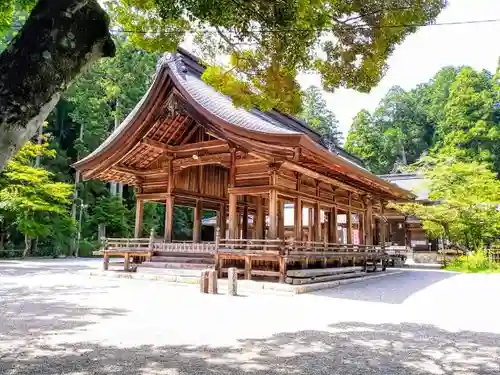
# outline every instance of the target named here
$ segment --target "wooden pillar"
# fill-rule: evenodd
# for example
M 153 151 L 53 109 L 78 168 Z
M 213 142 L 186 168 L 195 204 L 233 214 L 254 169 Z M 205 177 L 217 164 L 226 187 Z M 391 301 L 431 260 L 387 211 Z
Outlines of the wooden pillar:
M 297 241 L 302 241 L 303 228 L 302 217 L 302 200 L 299 196 L 295 199 L 294 206 L 294 218 L 295 240 Z
M 143 208 L 144 208 L 143 204 L 144 204 L 143 200 L 140 199 L 136 200 L 136 206 L 135 227 L 134 238 L 139 238 L 141 234 L 143 221 Z
M 371 200 L 370 199 L 367 203 L 366 208 L 367 208 L 366 213 L 366 244 L 369 245 L 373 245 L 373 209 Z
M 314 237 L 313 222 L 314 220 L 313 211 L 312 207 L 309 207 L 308 210 L 308 241 L 314 241 Z
M 364 214 L 362 213 L 358 213 L 358 229 L 360 245 L 365 243 L 364 234 L 365 227 L 364 222 Z
M 336 206 L 335 206 L 331 208 L 331 211 L 329 217 L 329 240 L 327 240 L 331 243 L 337 243 L 338 241 L 337 220 L 337 210 Z
M 269 239 L 276 239 L 278 236 L 278 195 L 276 190 L 272 188 L 269 193 L 269 226 L 268 235 Z
M 197 243 L 201 242 L 201 226 L 202 206 L 202 202 L 199 198 L 196 201 L 196 206 L 194 207 L 193 224 L 193 242 Z
M 248 239 L 248 208 L 246 204 L 243 209 L 242 218 L 242 238 L 244 239 Z
M 173 196 L 169 193 L 165 202 L 165 225 L 164 240 L 167 242 L 172 242 L 173 236 L 173 226 L 174 204 L 174 200 Z
M 265 220 L 264 203 L 262 197 L 258 196 L 257 195 L 256 214 L 254 220 L 255 229 L 255 233 L 256 239 L 264 239 L 265 233 Z
M 347 232 L 347 244 L 353 244 L 352 235 L 352 220 L 351 201 L 351 192 L 348 192 L 348 209 L 346 214 Z
M 321 207 L 319 202 L 317 202 L 315 208 L 315 241 L 319 242 L 322 240 L 321 235 L 322 234 L 321 227 Z
M 220 203 L 220 208 L 218 212 L 218 222 L 217 224 L 219 228 L 220 232 L 220 238 L 226 238 L 226 222 L 227 218 L 226 213 L 226 204 L 224 203 Z
M 237 238 L 237 222 L 238 218 L 237 211 L 237 197 L 234 193 L 230 193 L 229 196 L 229 216 L 228 220 L 229 226 L 229 238 L 233 239 Z
M 380 244 L 383 248 L 385 246 L 386 236 L 386 221 L 384 215 L 384 204 L 385 203 L 381 202 L 381 206 L 380 225 Z
M 284 200 L 278 200 L 278 238 L 283 239 L 285 238 L 284 216 Z

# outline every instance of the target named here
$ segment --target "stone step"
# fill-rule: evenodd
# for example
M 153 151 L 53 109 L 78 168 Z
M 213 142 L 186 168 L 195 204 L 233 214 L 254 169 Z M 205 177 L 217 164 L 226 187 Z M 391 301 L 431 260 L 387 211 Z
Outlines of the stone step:
M 206 257 L 189 257 L 167 256 L 153 256 L 151 260 L 153 262 L 176 263 L 184 263 L 207 264 L 213 264 L 214 262 L 213 256 L 212 258 Z
M 176 257 L 183 257 L 187 258 L 191 257 L 200 258 L 207 258 L 212 259 L 214 258 L 214 254 L 210 253 L 196 252 L 179 252 L 159 251 L 155 251 L 153 255 L 155 256 Z
M 210 268 L 210 265 L 205 264 L 187 263 L 182 263 L 162 262 L 143 262 L 140 266 L 140 268 L 145 268 L 150 267 L 148 268 L 169 269 L 191 269 L 200 270 Z

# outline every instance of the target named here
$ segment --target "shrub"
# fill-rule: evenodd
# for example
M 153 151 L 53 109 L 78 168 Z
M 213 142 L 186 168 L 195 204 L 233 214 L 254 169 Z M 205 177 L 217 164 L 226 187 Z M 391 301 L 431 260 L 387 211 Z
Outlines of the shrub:
M 495 262 L 490 261 L 488 256 L 485 251 L 479 250 L 467 255 L 463 255 L 456 258 L 452 261 L 447 264 L 445 268 L 448 270 L 463 272 L 468 272 L 472 273 L 481 272 L 500 272 L 500 264 Z

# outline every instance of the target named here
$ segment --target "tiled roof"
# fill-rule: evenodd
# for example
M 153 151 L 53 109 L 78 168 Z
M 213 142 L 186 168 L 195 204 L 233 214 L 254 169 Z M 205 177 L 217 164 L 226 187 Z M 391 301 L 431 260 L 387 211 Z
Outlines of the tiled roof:
M 428 180 L 417 174 L 404 173 L 406 174 L 398 174 L 380 175 L 380 177 L 406 190 L 413 192 L 416 196 L 416 200 L 429 200 L 429 190 L 427 184 Z
M 266 133 L 283 134 L 301 134 L 296 131 L 290 130 L 285 126 L 267 116 L 263 113 L 255 110 L 249 111 L 234 106 L 231 99 L 217 91 L 206 83 L 194 72 L 187 69 L 182 63 L 182 57 L 179 53 L 171 57 L 167 62 L 168 67 L 189 94 L 198 104 L 211 113 L 225 121 L 234 125 L 239 126 L 248 130 Z

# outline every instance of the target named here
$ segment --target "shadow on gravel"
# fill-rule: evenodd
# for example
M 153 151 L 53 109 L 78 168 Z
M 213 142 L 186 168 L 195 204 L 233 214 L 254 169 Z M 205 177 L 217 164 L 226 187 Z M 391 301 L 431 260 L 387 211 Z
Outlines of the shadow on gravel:
M 92 268 L 96 268 L 97 263 L 97 259 L 45 259 L 41 260 L 37 259 L 29 259 L 25 260 L 0 260 L 0 276 L 16 276 L 14 277 L 31 276 L 49 274 L 71 272 L 75 272 Z
M 457 274 L 449 272 L 428 270 L 422 271 L 414 271 L 408 270 L 393 275 L 389 275 L 379 278 L 356 282 L 351 284 L 342 285 L 338 287 L 311 293 L 315 295 L 353 300 L 394 304 L 401 304 L 408 298 L 415 293 L 441 281 L 457 276 Z
M 1 284 L 0 289 L 0 349 L 3 345 L 9 345 L 9 341 L 21 340 L 25 342 L 36 340 L 46 335 L 53 335 L 62 332 L 69 332 L 96 322 L 100 321 L 104 318 L 111 319 L 116 316 L 126 315 L 129 311 L 122 309 L 113 309 L 93 308 L 65 301 L 60 298 L 66 295 L 71 296 L 75 294 L 75 286 L 52 286 L 48 287 L 34 286 L 16 286 L 16 284 Z M 103 286 L 88 288 L 79 286 L 77 291 L 79 298 L 84 299 L 87 295 L 106 294 L 111 294 L 116 286 Z M 2 356 L 0 353 L 0 363 Z M 5 373 L 0 370 L 0 374 Z
M 265 339 L 242 340 L 238 348 L 216 348 L 185 346 L 166 346 L 162 347 L 144 346 L 129 348 L 108 347 L 89 343 L 83 343 L 64 347 L 42 346 L 35 349 L 23 349 L 16 353 L 0 353 L 0 373 L 12 375 L 31 374 L 133 375 L 140 374 L 156 375 L 163 374 L 181 375 L 210 374 L 232 375 L 237 374 L 263 374 L 276 375 L 280 374 L 343 375 L 421 375 L 426 374 L 455 375 L 459 374 L 478 375 L 491 375 L 500 373 L 500 336 L 484 333 L 469 332 L 451 333 L 432 326 L 409 324 L 396 325 L 388 324 L 374 325 L 350 322 L 330 326 L 330 332 L 306 331 L 279 334 Z

